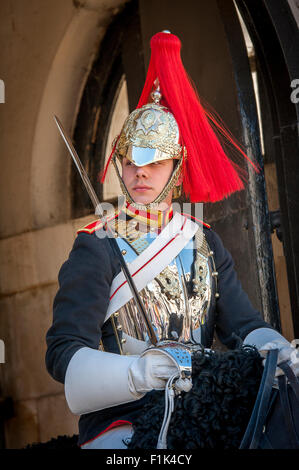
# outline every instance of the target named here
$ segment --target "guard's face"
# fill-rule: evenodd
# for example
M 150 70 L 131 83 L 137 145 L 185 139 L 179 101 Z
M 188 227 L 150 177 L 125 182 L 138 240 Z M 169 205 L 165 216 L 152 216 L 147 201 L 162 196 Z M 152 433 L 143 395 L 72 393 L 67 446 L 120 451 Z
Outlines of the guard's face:
M 134 165 L 131 161 L 124 157 L 122 160 L 122 178 L 127 188 L 130 195 L 134 202 L 142 204 L 148 204 L 154 201 L 163 190 L 170 178 L 173 171 L 173 160 L 171 159 L 163 160 L 149 164 L 150 165 L 138 166 Z M 172 191 L 167 197 L 165 202 L 170 204 L 172 196 Z

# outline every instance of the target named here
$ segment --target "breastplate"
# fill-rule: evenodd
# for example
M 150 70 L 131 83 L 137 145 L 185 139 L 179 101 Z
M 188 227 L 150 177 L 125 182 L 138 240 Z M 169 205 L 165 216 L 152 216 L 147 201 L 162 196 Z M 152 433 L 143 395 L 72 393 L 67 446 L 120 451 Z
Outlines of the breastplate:
M 150 282 L 139 293 L 157 337 L 158 341 L 170 340 L 192 345 L 199 345 L 201 340 L 201 327 L 207 322 L 212 295 L 215 290 L 216 275 L 213 255 L 205 238 L 203 230 L 199 229 L 196 234 L 173 260 Z M 111 321 L 115 331 L 121 354 L 139 354 L 150 345 L 144 320 L 139 312 L 134 300 L 132 299 L 112 315 Z M 154 233 L 143 234 L 134 230 L 130 237 L 130 230 L 126 226 L 126 238 L 117 237 L 117 242 L 127 263 L 132 262 L 142 251 L 146 249 L 156 236 Z

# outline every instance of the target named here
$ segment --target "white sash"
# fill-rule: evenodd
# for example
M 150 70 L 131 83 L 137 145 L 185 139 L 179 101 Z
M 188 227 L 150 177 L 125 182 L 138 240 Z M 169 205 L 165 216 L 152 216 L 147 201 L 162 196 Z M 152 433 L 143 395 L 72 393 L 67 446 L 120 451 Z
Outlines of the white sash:
M 132 276 L 138 291 L 139 292 L 163 270 L 181 251 L 193 237 L 199 228 L 197 224 L 188 218 L 176 212 L 172 219 L 152 243 L 138 256 L 130 263 L 128 263 L 128 268 Z M 129 301 L 133 296 L 129 286 L 122 271 L 114 278 L 111 286 L 110 295 L 110 302 L 106 316 L 105 321 L 115 312 Z

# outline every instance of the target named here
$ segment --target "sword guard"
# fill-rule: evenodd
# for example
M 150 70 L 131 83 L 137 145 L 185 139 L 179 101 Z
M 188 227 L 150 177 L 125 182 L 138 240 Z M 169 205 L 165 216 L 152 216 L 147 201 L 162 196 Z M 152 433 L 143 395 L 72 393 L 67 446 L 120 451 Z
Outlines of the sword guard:
M 173 341 L 166 340 L 158 342 L 156 346 L 151 346 L 145 351 L 154 350 L 162 351 L 166 354 L 177 364 L 178 370 L 180 374 L 180 378 L 184 379 L 187 378 L 191 378 L 192 372 L 192 350 L 186 345 L 182 343 L 177 342 Z

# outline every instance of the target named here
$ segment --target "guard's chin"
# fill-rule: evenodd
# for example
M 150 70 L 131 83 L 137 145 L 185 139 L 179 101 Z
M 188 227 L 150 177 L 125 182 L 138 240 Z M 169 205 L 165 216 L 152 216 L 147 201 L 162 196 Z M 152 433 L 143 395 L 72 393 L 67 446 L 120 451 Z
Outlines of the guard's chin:
M 149 195 L 136 193 L 135 191 L 131 193 L 130 194 L 130 195 L 133 201 L 138 204 L 147 205 L 151 203 L 155 200 L 155 197 L 150 197 Z

